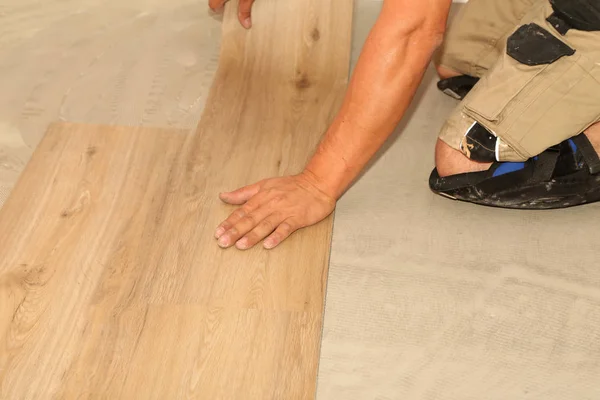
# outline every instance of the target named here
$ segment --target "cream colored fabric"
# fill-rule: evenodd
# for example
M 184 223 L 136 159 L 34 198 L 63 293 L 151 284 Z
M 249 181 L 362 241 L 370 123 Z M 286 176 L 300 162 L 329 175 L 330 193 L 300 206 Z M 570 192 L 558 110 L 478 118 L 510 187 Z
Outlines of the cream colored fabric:
M 518 22 L 522 19 L 535 3 L 548 0 L 472 0 L 466 5 L 462 6 L 456 17 L 448 27 L 443 44 L 436 53 L 435 60 L 436 64 L 441 65 L 466 75 L 481 77 L 493 66 L 501 54 L 507 36 L 513 32 Z
M 577 51 L 574 55 L 562 58 L 551 64 L 527 66 L 514 59 L 506 53 L 506 36 L 499 40 L 503 47 L 499 55 L 488 46 L 489 54 L 478 59 L 472 58 L 472 48 L 484 42 L 491 42 L 482 20 L 476 25 L 483 36 L 478 42 L 475 37 L 475 27 L 459 27 L 449 36 L 450 49 L 457 48 L 461 39 L 467 49 L 465 62 L 473 71 L 483 72 L 492 58 L 497 58 L 490 69 L 482 75 L 481 80 L 451 115 L 439 134 L 440 138 L 455 149 L 462 150 L 468 157 L 469 149 L 461 148 L 460 143 L 475 120 L 500 138 L 496 156 L 498 161 L 524 161 L 565 140 L 581 133 L 600 118 L 600 32 L 583 32 L 572 29 L 564 36 L 560 35 L 546 19 L 554 12 L 548 0 L 538 0 L 512 29 L 534 22 Z M 473 14 L 483 11 L 477 9 L 479 4 L 518 4 L 520 10 L 524 3 L 515 0 L 499 2 L 494 0 L 480 0 L 467 4 L 461 22 L 475 22 Z M 493 17 L 487 22 L 492 27 Z

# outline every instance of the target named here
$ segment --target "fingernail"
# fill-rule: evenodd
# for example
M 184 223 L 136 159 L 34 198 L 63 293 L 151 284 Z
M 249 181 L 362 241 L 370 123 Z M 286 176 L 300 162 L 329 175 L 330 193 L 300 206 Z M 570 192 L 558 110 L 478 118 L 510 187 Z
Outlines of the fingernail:
M 220 238 L 223 234 L 224 232 L 225 234 L 225 228 L 221 227 L 220 227 L 216 230 L 215 235 L 215 236 L 217 239 Z
M 229 245 L 229 237 L 226 235 L 219 238 L 218 243 L 219 246 L 222 247 L 228 247 Z
M 242 238 L 236 243 L 236 247 L 239 249 L 247 249 L 248 247 L 248 239 L 246 238 Z
M 244 27 L 246 28 L 250 28 L 251 26 L 251 18 L 246 18 L 244 21 Z
M 267 249 L 271 249 L 276 246 L 276 242 L 275 241 L 271 239 L 266 239 L 264 243 L 264 247 Z

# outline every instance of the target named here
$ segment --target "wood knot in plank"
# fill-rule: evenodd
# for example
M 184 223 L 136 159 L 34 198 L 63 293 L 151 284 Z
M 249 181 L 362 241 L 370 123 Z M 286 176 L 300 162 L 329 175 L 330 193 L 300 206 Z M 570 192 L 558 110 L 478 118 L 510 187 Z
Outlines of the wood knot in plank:
M 311 82 L 306 74 L 303 74 L 299 76 L 301 77 L 296 78 L 295 83 L 296 88 L 302 90 L 308 89 L 312 86 L 312 82 Z
M 86 189 L 80 196 L 75 205 L 69 208 L 63 210 L 60 214 L 60 218 L 69 218 L 83 211 L 90 202 L 91 198 L 90 192 Z
M 311 37 L 315 42 L 319 40 L 321 36 L 320 33 L 319 29 L 315 27 L 312 31 L 311 33 Z
M 97 147 L 93 146 L 89 146 L 86 151 L 86 155 L 91 158 L 98 152 Z

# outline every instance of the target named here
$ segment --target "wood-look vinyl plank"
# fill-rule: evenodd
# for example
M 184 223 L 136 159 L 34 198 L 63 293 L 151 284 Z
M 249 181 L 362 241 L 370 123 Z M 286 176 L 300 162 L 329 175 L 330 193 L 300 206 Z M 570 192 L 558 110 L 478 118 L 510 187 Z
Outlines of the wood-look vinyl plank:
M 233 209 L 220 203 L 215 194 L 269 176 L 299 172 L 339 107 L 348 76 L 352 3 L 347 1 L 265 0 L 257 3 L 254 28 L 248 32 L 239 27 L 234 6 L 227 6 L 219 67 L 197 132 L 189 134 L 174 130 L 75 124 L 53 124 L 36 151 L 0 215 L 0 398 L 100 398 L 301 399 L 314 397 L 316 381 L 332 225 L 332 217 L 294 235 L 280 247 L 270 252 L 258 247 L 245 252 L 219 249 L 212 232 Z

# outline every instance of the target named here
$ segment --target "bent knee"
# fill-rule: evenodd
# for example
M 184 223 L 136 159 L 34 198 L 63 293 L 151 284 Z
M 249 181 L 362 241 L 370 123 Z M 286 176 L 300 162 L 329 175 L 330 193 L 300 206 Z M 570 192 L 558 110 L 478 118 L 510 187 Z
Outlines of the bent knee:
M 438 138 L 436 145 L 435 154 L 435 161 L 438 174 L 442 177 L 470 172 L 478 172 L 488 170 L 492 163 L 482 163 L 474 161 L 468 158 L 461 152 L 453 148 Z
M 440 176 L 443 177 L 455 174 L 456 166 L 460 164 L 462 158 L 467 159 L 461 152 L 451 147 L 439 138 L 436 143 L 435 154 L 435 162 L 437 171 Z

